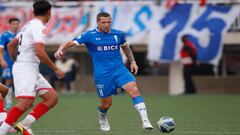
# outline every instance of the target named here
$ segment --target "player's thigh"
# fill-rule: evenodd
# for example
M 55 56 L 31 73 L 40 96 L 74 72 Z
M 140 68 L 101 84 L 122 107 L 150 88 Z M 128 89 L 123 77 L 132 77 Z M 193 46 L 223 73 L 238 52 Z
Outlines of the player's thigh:
M 57 95 L 54 89 L 46 79 L 39 73 L 38 74 L 37 84 L 36 91 L 37 95 L 42 97 L 42 95 L 47 95 L 46 98 L 48 97 L 51 98 L 49 97 L 54 97 L 54 99 Z
M 20 97 L 35 97 L 36 95 L 36 91 L 35 91 L 37 80 L 38 75 L 38 70 L 34 68 L 31 68 L 27 67 L 24 69 L 18 69 L 23 67 L 16 66 L 14 70 L 13 68 L 13 73 L 14 79 L 13 77 L 15 91 L 15 95 L 17 98 Z
M 120 74 L 117 78 L 117 82 L 121 88 L 123 88 L 131 97 L 135 97 L 140 95 L 140 93 L 137 86 L 135 77 L 128 71 L 124 72 L 126 73 Z

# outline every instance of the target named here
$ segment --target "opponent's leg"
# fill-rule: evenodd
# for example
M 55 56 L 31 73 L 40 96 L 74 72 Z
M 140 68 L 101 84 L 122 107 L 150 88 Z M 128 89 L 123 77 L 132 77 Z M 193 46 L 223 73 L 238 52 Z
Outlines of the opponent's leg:
M 100 98 L 100 104 L 98 108 L 99 116 L 99 118 L 100 130 L 105 131 L 110 131 L 110 127 L 107 117 L 107 112 L 110 107 L 111 107 L 112 103 L 112 97 L 110 96 L 106 98 Z
M 10 109 L 7 115 L 7 117 L 5 121 L 3 123 L 0 128 L 0 135 L 5 135 L 8 131 L 15 123 L 21 116 L 23 113 L 31 107 L 34 100 L 34 98 L 19 98 L 18 103 Z M 27 133 L 26 135 L 28 135 Z
M 4 99 L 7 94 L 9 89 L 7 89 L 9 88 L 4 85 L 0 83 L 0 121 L 1 123 L 5 120 L 7 115 L 5 106 L 4 105 Z
M 136 82 L 130 82 L 126 84 L 123 87 L 126 92 L 131 96 L 133 103 L 133 104 L 135 108 L 139 113 L 142 121 L 142 128 L 148 130 L 152 130 L 153 128 L 153 127 L 150 122 L 148 116 L 146 107 L 143 99 L 137 87 Z
M 54 89 L 50 90 L 48 90 L 48 92 L 40 96 L 43 100 L 43 101 L 36 105 L 30 113 L 19 123 L 17 125 L 15 128 L 26 130 L 31 134 L 29 135 L 33 135 L 33 133 L 31 129 L 31 125 L 37 120 L 45 114 L 53 107 L 57 104 L 58 98 L 56 93 Z
M 12 103 L 13 91 L 13 80 L 9 78 L 10 79 L 6 79 L 6 85 L 9 89 L 8 94 L 7 94 L 5 99 L 6 103 L 6 109 L 8 110 L 12 107 Z

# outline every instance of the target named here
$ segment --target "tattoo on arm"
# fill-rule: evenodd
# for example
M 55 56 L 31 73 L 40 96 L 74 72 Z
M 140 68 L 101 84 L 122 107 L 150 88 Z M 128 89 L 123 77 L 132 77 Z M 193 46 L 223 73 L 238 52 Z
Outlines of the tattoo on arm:
M 135 60 L 134 55 L 133 57 L 133 53 L 129 45 L 124 45 L 126 46 L 122 46 L 122 49 L 124 53 L 127 57 L 130 62 L 134 62 Z

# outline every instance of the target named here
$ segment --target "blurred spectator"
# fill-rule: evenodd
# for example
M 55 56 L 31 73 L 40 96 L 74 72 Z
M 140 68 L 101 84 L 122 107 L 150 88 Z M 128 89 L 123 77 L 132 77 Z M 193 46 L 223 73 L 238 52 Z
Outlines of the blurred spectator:
M 65 73 L 65 77 L 64 78 L 59 80 L 60 82 L 61 92 L 66 92 L 64 91 L 71 93 L 69 92 L 73 92 L 72 89 L 71 84 L 74 80 L 75 82 L 78 66 L 79 68 L 78 64 L 75 59 L 71 58 L 64 57 L 64 58 L 60 60 L 56 60 L 55 62 L 56 66 L 60 69 Z M 53 86 L 55 86 L 55 81 L 57 81 L 57 80 L 56 76 L 53 76 L 52 81 Z
M 184 35 L 182 38 L 183 48 L 182 46 L 181 53 L 181 60 L 183 64 L 183 73 L 185 90 L 185 94 L 195 94 L 197 91 L 194 82 L 192 78 L 192 76 L 194 72 L 196 65 L 200 64 L 199 63 L 197 59 L 197 54 L 196 49 L 193 43 L 188 39 L 188 35 Z

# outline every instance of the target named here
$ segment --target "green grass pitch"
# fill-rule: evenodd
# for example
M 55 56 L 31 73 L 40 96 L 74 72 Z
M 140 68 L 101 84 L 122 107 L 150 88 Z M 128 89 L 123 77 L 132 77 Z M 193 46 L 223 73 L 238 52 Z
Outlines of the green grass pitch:
M 140 118 L 137 112 L 133 107 L 130 97 L 126 94 L 115 96 L 113 96 L 113 105 L 108 113 L 108 117 L 111 127 L 111 131 L 107 132 L 103 132 L 99 130 L 99 126 L 97 120 L 97 105 L 99 104 L 98 99 L 96 94 L 77 94 L 75 95 L 59 95 L 59 102 L 57 106 L 46 115 L 33 125 L 33 129 L 36 135 L 145 135 L 157 135 L 161 134 L 182 135 L 240 135 L 240 99 L 239 95 L 205 95 L 201 94 L 197 95 L 170 96 L 165 94 L 143 94 L 147 107 L 150 120 L 155 127 L 153 131 L 148 132 L 142 131 Z M 170 116 L 174 118 L 176 123 L 176 129 L 171 133 L 162 133 L 156 129 L 156 121 L 163 116 Z

